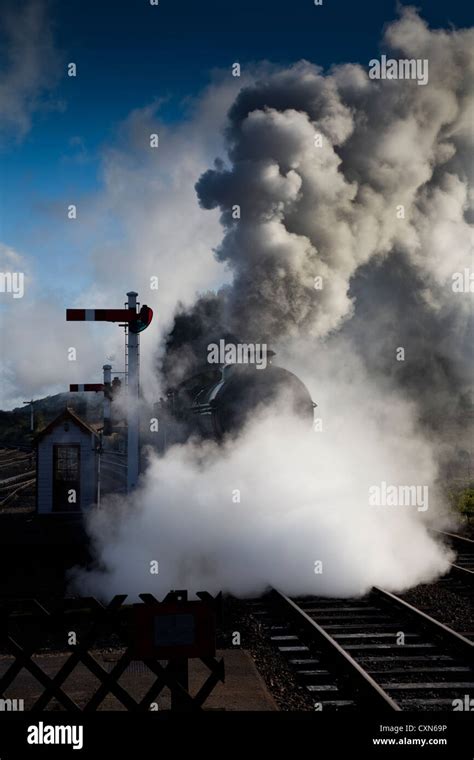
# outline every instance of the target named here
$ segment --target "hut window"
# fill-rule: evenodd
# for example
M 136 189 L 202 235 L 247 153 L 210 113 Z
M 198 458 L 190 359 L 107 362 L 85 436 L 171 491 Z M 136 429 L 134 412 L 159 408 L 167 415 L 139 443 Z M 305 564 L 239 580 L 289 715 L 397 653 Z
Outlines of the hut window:
M 79 446 L 58 446 L 56 450 L 56 479 L 59 480 L 71 481 L 79 479 Z

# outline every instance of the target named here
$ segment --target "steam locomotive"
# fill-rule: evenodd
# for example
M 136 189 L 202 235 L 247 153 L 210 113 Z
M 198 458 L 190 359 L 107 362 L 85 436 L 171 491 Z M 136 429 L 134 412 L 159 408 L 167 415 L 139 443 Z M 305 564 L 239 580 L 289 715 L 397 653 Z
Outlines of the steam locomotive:
M 284 404 L 282 411 L 288 412 L 308 423 L 308 427 L 312 424 L 314 404 L 304 383 L 294 373 L 270 363 L 264 368 L 243 364 L 227 364 L 216 366 L 208 365 L 173 389 L 169 389 L 166 400 L 161 401 L 160 417 L 165 423 L 164 429 L 167 440 L 163 442 L 164 446 L 174 442 L 184 441 L 192 435 L 220 440 L 229 435 L 236 435 L 251 418 L 261 410 L 275 408 L 278 401 Z

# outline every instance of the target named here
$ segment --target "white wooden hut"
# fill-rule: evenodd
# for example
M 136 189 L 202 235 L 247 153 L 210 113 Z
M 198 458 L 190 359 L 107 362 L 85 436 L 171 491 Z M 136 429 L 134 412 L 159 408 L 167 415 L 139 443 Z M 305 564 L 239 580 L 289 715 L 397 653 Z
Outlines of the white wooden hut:
M 99 437 L 96 431 L 70 409 L 66 409 L 36 436 L 37 466 L 37 488 L 36 509 L 39 514 L 80 512 L 90 508 L 97 502 L 98 450 Z

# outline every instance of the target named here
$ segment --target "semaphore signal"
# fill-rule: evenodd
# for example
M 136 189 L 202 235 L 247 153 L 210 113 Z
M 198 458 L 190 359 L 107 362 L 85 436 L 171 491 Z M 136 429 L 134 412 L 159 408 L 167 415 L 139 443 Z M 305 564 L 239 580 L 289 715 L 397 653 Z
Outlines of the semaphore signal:
M 147 328 L 152 321 L 153 313 L 152 309 L 146 305 L 143 305 L 137 314 L 136 308 L 118 309 L 66 309 L 66 321 L 103 321 L 128 323 L 129 329 L 133 332 L 140 332 Z
M 117 322 L 127 329 L 128 379 L 127 430 L 127 489 L 130 493 L 137 484 L 139 472 L 139 334 L 150 325 L 153 317 L 153 310 L 145 304 L 137 312 L 137 293 L 133 291 L 127 293 L 128 300 L 126 309 L 66 309 L 66 321 L 100 321 Z M 70 391 L 104 391 L 107 384 L 104 376 L 104 384 L 98 384 L 70 385 Z M 105 393 L 106 399 L 109 394 Z
M 103 434 L 107 436 L 111 434 L 111 403 L 113 395 L 112 381 L 111 374 L 112 366 L 108 364 L 103 365 L 103 383 L 70 384 L 69 389 L 70 392 L 104 392 L 104 402 L 103 415 L 104 421 Z

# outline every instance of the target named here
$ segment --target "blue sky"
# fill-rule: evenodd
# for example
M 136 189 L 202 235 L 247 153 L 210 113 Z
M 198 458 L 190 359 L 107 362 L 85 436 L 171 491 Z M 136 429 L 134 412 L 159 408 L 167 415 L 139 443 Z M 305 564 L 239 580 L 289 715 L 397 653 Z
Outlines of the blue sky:
M 132 109 L 144 106 L 156 99 L 164 99 L 160 118 L 173 123 L 184 117 L 188 98 L 195 96 L 208 83 L 213 69 L 229 67 L 235 60 L 244 64 L 265 59 L 282 64 L 305 58 L 324 67 L 343 61 L 366 63 L 377 52 L 383 26 L 396 16 L 396 4 L 391 1 L 327 0 L 318 8 L 309 0 L 240 0 L 236 2 L 217 0 L 161 0 L 158 7 L 150 6 L 147 0 L 70 0 L 46 3 L 57 52 L 57 85 L 47 94 L 54 107 L 38 110 L 33 114 L 31 128 L 19 142 L 12 138 L 4 142 L 0 156 L 3 178 L 1 191 L 0 241 L 41 261 L 38 275 L 47 285 L 67 290 L 64 248 L 61 244 L 60 210 L 68 198 L 79 200 L 101 188 L 101 147 L 114 140 L 117 127 Z M 468 3 L 463 0 L 424 0 L 416 3 L 431 26 L 468 25 L 469 19 Z M 87 285 L 88 270 L 76 268 L 74 288 Z M 67 260 L 84 255 L 78 242 L 68 242 Z M 77 63 L 78 75 L 75 79 L 64 75 L 69 60 Z M 14 3 L 17 12 L 26 3 Z M 0 60 L 5 64 L 5 46 Z M 2 2 L 3 10 L 12 3 Z

